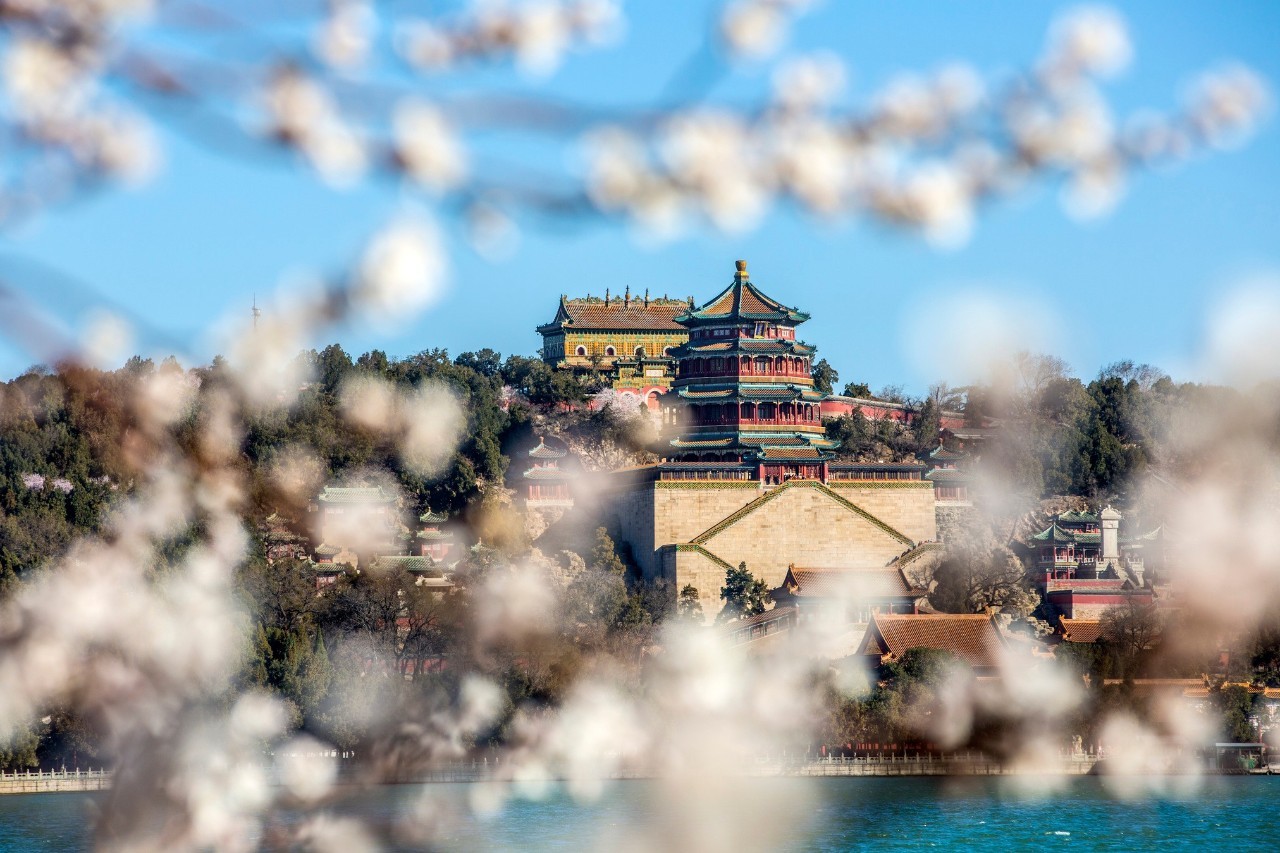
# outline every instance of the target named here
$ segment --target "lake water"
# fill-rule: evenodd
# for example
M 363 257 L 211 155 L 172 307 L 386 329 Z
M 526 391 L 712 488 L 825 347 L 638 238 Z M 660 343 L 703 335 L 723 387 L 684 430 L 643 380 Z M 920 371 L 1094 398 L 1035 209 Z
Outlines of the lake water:
M 1226 777 L 1205 780 L 1187 797 L 1120 800 L 1109 795 L 1097 778 L 1072 779 L 1052 795 L 1034 798 L 1016 794 L 1005 779 L 851 778 L 753 780 L 744 805 L 756 821 L 768 813 L 764 804 L 778 803 L 777 825 L 788 827 L 782 834 L 755 836 L 754 848 L 833 851 L 873 848 L 877 851 L 976 848 L 992 850 L 1273 850 L 1280 849 L 1280 777 Z M 456 809 L 466 817 L 446 822 L 436 846 L 456 850 L 619 850 L 638 847 L 637 842 L 670 825 L 672 801 L 660 798 L 654 782 L 613 783 L 597 801 L 582 806 L 558 788 L 539 801 L 516 800 L 488 819 L 473 817 L 469 809 Z M 0 797 L 0 852 L 85 849 L 89 845 L 88 816 L 101 794 L 37 794 Z M 343 810 L 376 821 L 391 819 L 427 804 L 458 807 L 476 792 L 469 785 L 389 786 L 359 795 Z M 803 812 L 783 811 L 796 802 L 804 804 Z

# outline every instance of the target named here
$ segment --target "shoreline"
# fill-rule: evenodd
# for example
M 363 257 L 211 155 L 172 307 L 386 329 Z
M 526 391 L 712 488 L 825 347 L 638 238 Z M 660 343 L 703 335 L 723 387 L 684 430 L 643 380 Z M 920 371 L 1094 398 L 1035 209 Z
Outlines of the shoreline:
M 904 757 L 891 759 L 832 758 L 824 760 L 743 766 L 737 775 L 748 778 L 858 778 L 1040 776 L 1085 777 L 1107 775 L 1105 759 L 1090 757 L 1067 759 L 1052 765 L 1029 768 L 981 759 Z M 470 784 L 511 780 L 510 765 L 481 761 L 452 763 L 397 777 L 368 780 L 341 776 L 335 783 L 338 787 L 362 787 L 425 784 Z M 115 773 L 109 770 L 0 773 L 0 796 L 40 793 L 81 793 L 109 790 Z M 1198 775 L 1213 776 L 1263 776 L 1280 775 L 1280 768 L 1263 768 L 1232 770 L 1203 768 Z M 608 781 L 659 779 L 656 774 L 635 770 L 619 770 L 605 777 Z M 568 781 L 563 775 L 548 774 L 544 781 L 558 783 Z M 1192 773 L 1169 773 L 1159 775 L 1197 775 Z

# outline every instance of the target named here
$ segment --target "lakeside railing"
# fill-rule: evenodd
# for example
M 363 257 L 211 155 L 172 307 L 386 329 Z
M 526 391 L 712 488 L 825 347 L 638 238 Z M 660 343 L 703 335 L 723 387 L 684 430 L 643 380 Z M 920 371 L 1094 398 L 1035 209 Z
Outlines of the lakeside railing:
M 1079 754 L 1067 755 L 1034 767 L 1004 763 L 978 753 L 937 754 L 922 751 L 859 756 L 803 756 L 772 758 L 749 758 L 736 762 L 737 772 L 745 776 L 973 776 L 1031 773 L 1070 775 L 1088 775 L 1098 761 L 1096 756 Z M 521 777 L 527 769 L 516 761 L 481 759 L 443 763 L 405 771 L 394 778 L 381 781 L 406 782 L 464 782 Z M 620 764 L 601 774 L 602 778 L 619 779 L 642 779 L 656 774 L 642 766 Z M 548 779 L 560 778 L 558 774 L 549 771 Z
M 760 777 L 917 776 L 1000 776 L 1024 774 L 1063 775 L 1089 775 L 1102 758 L 1088 754 L 1063 754 L 1036 765 L 1008 764 L 979 753 L 939 753 L 907 751 L 857 755 L 797 756 L 745 756 L 731 763 L 739 775 Z M 492 756 L 404 768 L 396 774 L 376 773 L 348 758 L 333 756 L 338 765 L 339 784 L 358 786 L 403 783 L 475 782 L 527 778 L 529 769 L 523 762 Z M 0 772 L 0 794 L 107 790 L 111 786 L 112 771 L 100 770 L 74 770 Z M 605 761 L 601 779 L 646 779 L 658 774 L 642 765 Z M 563 779 L 564 775 L 549 769 L 544 771 L 548 781 Z M 1205 767 L 1205 772 L 1215 773 L 1250 771 Z
M 67 792 L 105 790 L 110 787 L 113 775 L 112 771 L 104 769 L 69 770 L 65 769 L 43 770 L 0 771 L 0 794 L 51 792 Z

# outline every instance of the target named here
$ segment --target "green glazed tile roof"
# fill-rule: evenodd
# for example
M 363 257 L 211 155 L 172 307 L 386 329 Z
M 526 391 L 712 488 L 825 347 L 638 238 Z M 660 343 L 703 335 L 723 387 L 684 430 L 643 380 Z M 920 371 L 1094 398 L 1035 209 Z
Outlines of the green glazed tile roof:
M 429 557 L 423 556 L 380 555 L 374 559 L 372 567 L 384 569 L 398 569 L 416 573 L 425 572 L 440 574 L 440 564 L 436 561 Z
M 776 338 L 736 338 L 731 340 L 702 342 L 688 342 L 672 350 L 672 356 L 677 358 L 698 355 L 711 355 L 729 353 L 738 353 L 750 355 L 809 355 L 816 351 L 813 347 L 803 342 Z
M 428 508 L 426 512 L 419 516 L 419 521 L 428 524 L 438 524 L 446 522 L 449 517 L 447 513 L 441 512 L 435 512 Z
M 365 503 L 391 503 L 395 501 L 395 497 L 387 493 L 380 487 L 330 487 L 326 486 L 318 499 L 320 502 L 340 504 Z
M 532 480 L 564 480 L 571 479 L 572 475 L 556 467 L 534 467 L 524 472 L 523 477 Z
M 540 438 L 538 445 L 528 452 L 528 456 L 538 459 L 556 459 L 564 457 L 567 452 L 549 447 L 545 443 L 545 439 Z
M 730 387 L 708 388 L 697 386 L 687 386 L 678 389 L 676 393 L 680 398 L 696 402 L 707 401 L 724 401 L 735 400 L 743 402 L 792 402 L 799 401 L 815 403 L 820 402 L 823 397 L 821 393 L 806 387 L 795 385 L 774 385 L 744 384 Z
M 696 439 L 688 439 L 678 438 L 671 441 L 671 446 L 678 448 L 699 449 L 706 448 L 710 449 L 717 448 L 727 448 L 734 443 L 734 438 Z
M 1074 534 L 1070 531 L 1065 530 L 1059 527 L 1055 521 L 1050 527 L 1038 534 L 1030 537 L 1035 541 L 1047 544 L 1075 544 L 1077 540 Z
M 1073 523 L 1096 523 L 1099 521 L 1098 516 L 1090 513 L 1084 512 L 1067 511 L 1058 515 L 1056 519 L 1060 522 Z
M 941 445 L 936 447 L 928 454 L 928 458 L 939 461 L 957 461 L 967 458 L 967 454 L 948 450 Z

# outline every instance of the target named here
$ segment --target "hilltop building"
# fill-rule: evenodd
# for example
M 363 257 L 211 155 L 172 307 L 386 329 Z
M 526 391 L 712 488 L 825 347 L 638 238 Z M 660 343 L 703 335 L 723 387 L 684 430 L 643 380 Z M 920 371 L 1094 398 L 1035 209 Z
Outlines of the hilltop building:
M 914 426 L 919 415 L 919 408 L 902 403 L 859 397 L 832 394 L 823 398 L 821 405 L 823 419 L 852 416 L 855 412 L 872 421 L 892 420 L 907 426 Z M 962 429 L 966 419 L 963 413 L 943 409 L 939 414 L 939 425 L 941 429 Z
M 864 641 L 863 654 L 872 664 L 879 665 L 898 660 L 909 650 L 919 648 L 949 652 L 970 666 L 976 676 L 991 677 L 999 674 L 1001 656 L 1009 646 L 989 615 L 938 614 L 934 615 L 879 615 L 873 616 Z
M 397 506 L 398 498 L 381 487 L 338 487 L 326 486 L 310 509 L 316 516 L 312 525 L 313 535 L 318 542 L 313 551 L 317 562 L 348 562 L 354 565 L 363 556 L 385 553 L 397 553 L 403 548 Z
M 940 438 L 938 447 L 932 449 L 926 458 L 931 468 L 925 476 L 934 486 L 936 499 L 939 503 L 960 506 L 970 506 L 969 486 L 971 478 L 967 468 L 969 460 L 968 454 L 947 449 Z
M 1118 534 L 1122 514 L 1108 505 L 1098 513 L 1070 511 L 1057 514 L 1046 529 L 1030 538 L 1035 552 L 1035 576 L 1047 603 L 1051 604 L 1064 619 L 1095 620 L 1107 609 L 1134 601 L 1149 605 L 1154 599 L 1144 557 L 1145 546 L 1154 541 L 1155 533 L 1123 541 Z
M 561 298 L 555 318 L 536 329 L 543 339 L 541 354 L 543 360 L 554 367 L 579 371 L 600 371 L 610 378 L 615 389 L 635 393 L 649 401 L 669 388 L 673 377 L 673 361 L 669 352 L 687 341 L 688 331 L 673 319 L 690 308 L 692 300 L 662 298 L 650 299 L 647 290 L 643 298 L 633 298 L 628 287 L 621 298 L 612 296 L 607 289 L 604 297 Z
M 814 348 L 796 339 L 796 327 L 809 316 L 769 296 L 750 280 L 745 262 L 739 260 L 732 284 L 700 307 L 690 307 L 673 319 L 689 332 L 689 341 L 672 352 L 676 364 L 673 391 L 660 399 L 667 459 L 657 464 L 616 472 L 610 479 L 617 530 L 647 580 L 666 579 L 676 590 L 690 584 L 698 590 L 704 612 L 713 617 L 723 605 L 718 596 L 727 569 L 742 562 L 772 588 L 782 587 L 791 566 L 818 566 L 828 570 L 894 569 L 905 556 L 936 537 L 934 486 L 923 478 L 925 466 L 917 464 L 852 464 L 835 462 L 821 422 L 820 395 L 814 390 L 810 370 Z
M 710 461 L 754 465 L 766 484 L 780 484 L 790 478 L 826 480 L 825 465 L 835 444 L 826 438 L 819 408 L 823 395 L 814 388 L 810 365 L 814 348 L 796 339 L 796 327 L 810 316 L 771 299 L 750 282 L 744 261 L 738 261 L 733 283 L 705 305 L 676 316 L 676 322 L 689 329 L 689 342 L 671 352 L 677 363 L 672 395 L 660 402 L 663 421 L 672 437 L 669 450 L 672 460 L 698 462 Z
M 574 504 L 570 483 L 573 477 L 571 473 L 560 468 L 559 463 L 566 455 L 567 451 L 546 446 L 545 439 L 540 438 L 538 445 L 528 452 L 532 464 L 522 473 L 525 484 L 525 503 L 527 508 L 571 508 Z
M 428 557 L 437 562 L 442 562 L 447 559 L 454 546 L 454 533 L 441 530 L 440 526 L 448 521 L 447 513 L 437 513 L 428 508 L 426 512 L 418 517 L 422 527 L 415 535 L 419 545 L 419 556 Z
M 798 622 L 825 620 L 858 625 L 868 623 L 873 616 L 881 614 L 917 614 L 928 591 L 918 587 L 909 580 L 901 567 L 857 570 L 804 568 L 790 566 L 781 586 L 770 593 L 778 607 L 795 606 Z
M 1038 580 L 1044 589 L 1063 582 L 1112 578 L 1131 580 L 1136 587 L 1144 586 L 1145 564 L 1142 547 L 1150 539 L 1150 535 L 1132 540 L 1122 553 L 1119 526 L 1122 516 L 1117 510 L 1107 505 L 1099 514 L 1070 511 L 1057 514 L 1046 529 L 1030 538 L 1035 552 L 1035 568 Z

